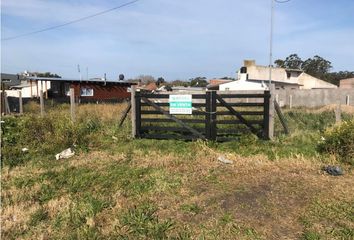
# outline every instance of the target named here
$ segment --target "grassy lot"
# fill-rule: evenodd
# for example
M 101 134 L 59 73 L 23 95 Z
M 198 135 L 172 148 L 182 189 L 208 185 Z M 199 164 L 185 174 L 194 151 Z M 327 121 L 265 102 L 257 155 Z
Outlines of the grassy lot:
M 342 163 L 333 156 L 318 152 L 318 146 L 326 128 L 334 124 L 334 114 L 331 108 L 312 110 L 286 110 L 285 114 L 292 132 L 290 136 L 281 135 L 278 121 L 276 127 L 278 135 L 274 141 L 261 141 L 250 135 L 243 136 L 238 142 L 216 143 L 199 141 L 195 142 L 131 139 L 129 121 L 121 128 L 116 127 L 123 105 L 80 105 L 77 123 L 71 124 L 68 114 L 68 106 L 64 105 L 51 111 L 43 118 L 30 114 L 20 117 L 7 117 L 2 127 L 2 179 L 1 238 L 6 239 L 354 239 L 354 178 L 353 165 Z M 335 164 L 344 167 L 345 175 L 338 177 L 330 176 L 321 171 L 321 167 L 328 164 Z M 76 155 L 69 159 L 55 160 L 54 154 L 73 145 Z M 216 160 L 220 156 L 232 160 L 234 164 L 224 164 Z M 353 118 L 353 109 L 347 109 L 343 119 Z M 37 111 L 37 106 L 29 105 L 27 111 Z M 24 147 L 28 148 L 29 152 L 21 152 Z

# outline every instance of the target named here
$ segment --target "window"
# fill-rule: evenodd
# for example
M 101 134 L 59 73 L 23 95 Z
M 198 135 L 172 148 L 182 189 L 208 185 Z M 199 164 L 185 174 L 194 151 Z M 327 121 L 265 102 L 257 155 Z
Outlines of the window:
M 291 77 L 291 73 L 289 72 L 287 72 L 287 78 L 289 79 Z
M 225 88 L 225 91 L 229 91 L 231 89 L 229 88 Z
M 83 86 L 80 90 L 80 96 L 93 96 L 94 94 L 94 92 L 92 88 L 84 87 Z

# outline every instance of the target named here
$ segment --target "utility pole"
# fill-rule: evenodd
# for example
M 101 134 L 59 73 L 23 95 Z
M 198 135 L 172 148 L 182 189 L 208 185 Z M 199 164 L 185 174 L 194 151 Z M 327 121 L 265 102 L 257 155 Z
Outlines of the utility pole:
M 80 69 L 80 65 L 78 63 L 78 71 L 80 79 L 80 83 L 82 80 L 82 75 Z

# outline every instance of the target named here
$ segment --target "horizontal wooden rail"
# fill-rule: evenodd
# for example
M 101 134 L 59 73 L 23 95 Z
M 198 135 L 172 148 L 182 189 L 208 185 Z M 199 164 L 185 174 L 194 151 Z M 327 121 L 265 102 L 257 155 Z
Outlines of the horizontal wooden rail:
M 195 107 L 204 107 L 207 105 L 204 103 L 192 103 L 192 106 Z M 169 103 L 167 102 L 164 103 L 154 102 L 157 106 L 168 107 L 169 105 Z M 141 103 L 141 106 L 150 106 L 149 104 L 145 103 Z
M 142 97 L 154 99 L 169 99 L 170 94 L 140 94 L 141 98 Z M 205 99 L 206 97 L 206 95 L 204 94 L 193 94 L 192 97 L 192 99 Z
M 264 98 L 264 94 L 218 94 L 220 97 L 225 98 Z
M 180 140 L 193 140 L 197 139 L 197 137 L 193 135 L 182 135 L 164 134 L 163 135 L 157 134 L 141 134 L 142 139 L 143 138 L 150 139 L 156 139 L 167 140 L 171 139 Z
M 189 130 L 184 128 L 178 127 L 169 127 L 151 126 L 142 126 L 141 129 L 142 132 L 151 131 L 166 131 L 173 132 L 188 133 L 189 131 Z M 205 132 L 205 129 L 201 128 L 193 128 L 196 130 L 203 133 Z
M 238 112 L 242 115 L 251 115 L 249 116 L 253 115 L 252 116 L 258 115 L 262 115 L 265 113 L 262 111 L 240 111 Z M 218 110 L 217 115 L 233 115 L 229 112 L 231 111 L 219 111 Z
M 217 124 L 244 124 L 244 122 L 239 120 L 216 120 Z M 253 125 L 257 124 L 261 126 L 263 126 L 263 121 L 261 120 L 247 120 L 247 123 Z
M 150 122 L 155 123 L 153 122 L 159 123 L 157 122 L 161 123 L 165 122 L 168 123 L 172 123 L 176 121 L 170 119 L 156 118 L 143 118 L 142 117 L 141 122 Z M 178 119 L 180 120 L 187 123 L 205 123 L 205 119 Z
M 234 107 L 263 107 L 264 103 L 263 102 L 257 103 L 245 103 L 247 102 L 243 103 L 244 102 L 233 103 L 227 102 L 228 105 Z M 220 103 L 217 103 L 217 107 L 224 107 L 224 105 Z

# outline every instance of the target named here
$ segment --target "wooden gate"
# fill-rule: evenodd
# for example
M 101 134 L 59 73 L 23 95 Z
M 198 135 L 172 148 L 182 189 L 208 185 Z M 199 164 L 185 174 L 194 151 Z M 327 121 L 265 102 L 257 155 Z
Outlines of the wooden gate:
M 163 139 L 181 139 L 185 140 L 204 139 L 216 141 L 225 141 L 236 140 L 241 135 L 245 133 L 252 133 L 263 139 L 269 139 L 269 111 L 270 95 L 269 90 L 259 94 L 230 94 L 218 93 L 215 91 L 208 91 L 202 94 L 190 94 L 192 97 L 192 115 L 174 115 L 169 113 L 169 98 L 170 94 L 156 94 L 135 92 L 132 96 L 133 124 L 133 137 L 138 138 Z

